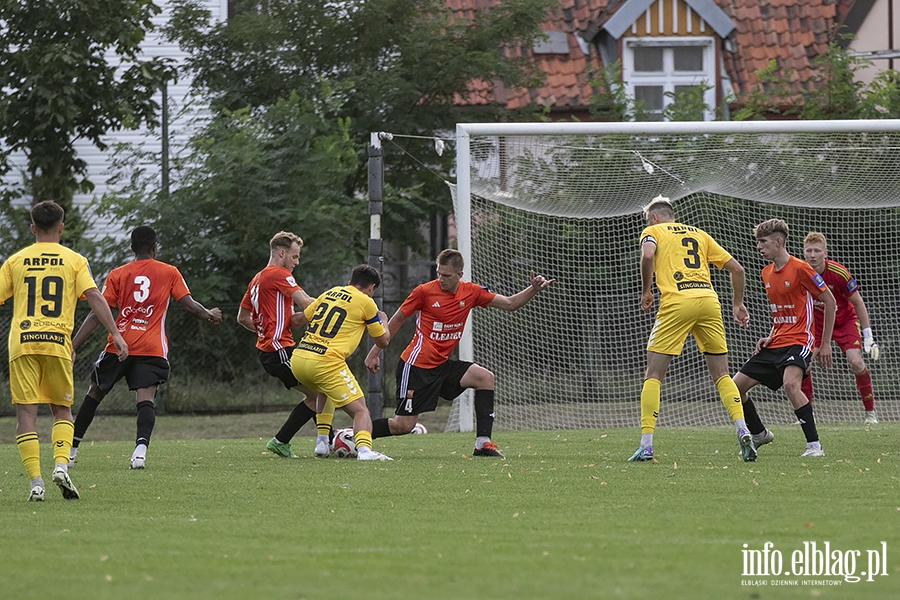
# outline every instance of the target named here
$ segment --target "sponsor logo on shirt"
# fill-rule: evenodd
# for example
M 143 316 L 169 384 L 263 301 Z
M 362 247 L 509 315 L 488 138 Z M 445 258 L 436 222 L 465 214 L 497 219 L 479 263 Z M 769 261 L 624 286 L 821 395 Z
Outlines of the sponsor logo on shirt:
M 52 343 L 65 346 L 66 337 L 63 333 L 53 332 L 22 332 L 20 335 L 20 344 L 33 343 Z

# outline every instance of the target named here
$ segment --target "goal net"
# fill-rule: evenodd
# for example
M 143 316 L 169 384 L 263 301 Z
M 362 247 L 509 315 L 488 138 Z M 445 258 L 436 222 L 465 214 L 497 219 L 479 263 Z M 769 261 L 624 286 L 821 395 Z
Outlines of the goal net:
M 757 252 L 751 228 L 768 218 L 783 218 L 790 227 L 789 251 L 802 259 L 802 240 L 809 230 L 826 234 L 830 257 L 848 267 L 859 283 L 881 354 L 878 362 L 866 361 L 872 376 L 878 419 L 897 420 L 900 415 L 896 374 L 900 316 L 896 310 L 900 272 L 897 237 L 900 230 L 900 121 L 849 121 L 459 125 L 457 129 L 457 188 L 454 193 L 459 248 L 467 260 L 465 277 L 508 296 L 527 286 L 529 269 L 557 280 L 519 311 L 475 310 L 459 358 L 481 364 L 496 374 L 496 428 L 501 429 L 550 429 L 639 426 L 639 400 L 646 360 L 646 343 L 658 302 L 650 313 L 640 311 L 639 235 L 645 224 L 641 209 L 658 194 L 672 198 L 677 220 L 706 230 L 745 267 L 747 275 L 746 304 L 752 316 L 748 332 L 731 319 L 729 273 L 713 268 L 713 284 L 722 300 L 732 375 L 752 354 L 756 341 L 771 329 L 770 311 L 759 273 L 766 262 Z M 728 417 L 691 336 L 680 356 L 672 361 L 663 384 L 659 426 L 728 424 Z M 863 422 L 863 406 L 844 356 L 835 345 L 832 369 L 812 368 L 816 415 L 820 422 Z M 760 384 L 751 393 L 764 422 L 787 423 L 797 421 L 782 390 L 773 393 Z M 456 400 L 447 429 L 472 429 L 471 395 Z

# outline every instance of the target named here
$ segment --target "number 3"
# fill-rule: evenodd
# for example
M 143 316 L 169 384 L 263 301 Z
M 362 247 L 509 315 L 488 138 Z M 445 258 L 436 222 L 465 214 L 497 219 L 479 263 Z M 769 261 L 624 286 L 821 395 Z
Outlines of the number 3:
M 682 245 L 688 249 L 687 252 L 688 257 L 684 259 L 684 263 L 687 268 L 696 269 L 700 268 L 701 264 L 698 249 L 698 242 L 692 238 L 682 238 Z
M 150 296 L 150 279 L 145 276 L 136 276 L 133 283 L 139 288 L 133 292 L 133 296 L 136 302 L 144 302 Z

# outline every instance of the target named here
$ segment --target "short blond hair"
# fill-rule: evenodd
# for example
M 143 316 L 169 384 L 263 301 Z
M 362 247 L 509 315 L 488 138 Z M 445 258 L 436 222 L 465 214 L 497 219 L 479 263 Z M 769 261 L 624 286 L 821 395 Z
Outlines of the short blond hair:
M 275 250 L 283 248 L 284 249 L 289 250 L 294 243 L 297 243 L 301 249 L 303 246 L 303 241 L 300 237 L 293 233 L 284 231 L 277 232 L 270 241 L 270 251 L 274 252 Z
M 655 212 L 664 213 L 663 216 L 670 219 L 674 219 L 675 216 L 674 209 L 669 198 L 658 194 L 649 204 L 644 207 L 643 212 L 645 218 L 648 218 L 651 213 Z
M 767 237 L 774 234 L 781 234 L 786 241 L 789 235 L 789 229 L 787 224 L 784 220 L 772 218 L 757 225 L 753 230 L 753 235 L 757 238 Z
M 809 232 L 805 237 L 803 241 L 804 245 L 817 243 L 827 247 L 827 243 L 825 235 L 819 232 Z

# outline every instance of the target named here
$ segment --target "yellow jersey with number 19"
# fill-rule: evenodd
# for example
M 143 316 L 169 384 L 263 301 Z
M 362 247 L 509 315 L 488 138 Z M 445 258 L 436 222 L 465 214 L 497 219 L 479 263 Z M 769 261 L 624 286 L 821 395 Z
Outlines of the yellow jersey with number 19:
M 640 236 L 641 244 L 652 240 L 656 245 L 654 260 L 654 271 L 656 284 L 660 292 L 660 304 L 680 298 L 718 297 L 710 281 L 709 263 L 713 263 L 720 270 L 732 257 L 712 237 L 699 228 L 673 222 L 671 223 L 659 223 L 645 228 Z
M 87 258 L 57 243 L 36 243 L 9 257 L 0 269 L 0 304 L 13 297 L 13 312 L 8 344 L 10 361 L 24 354 L 56 356 L 69 359 L 72 353 L 71 337 L 77 300 L 84 297 L 84 291 L 96 287 Z

